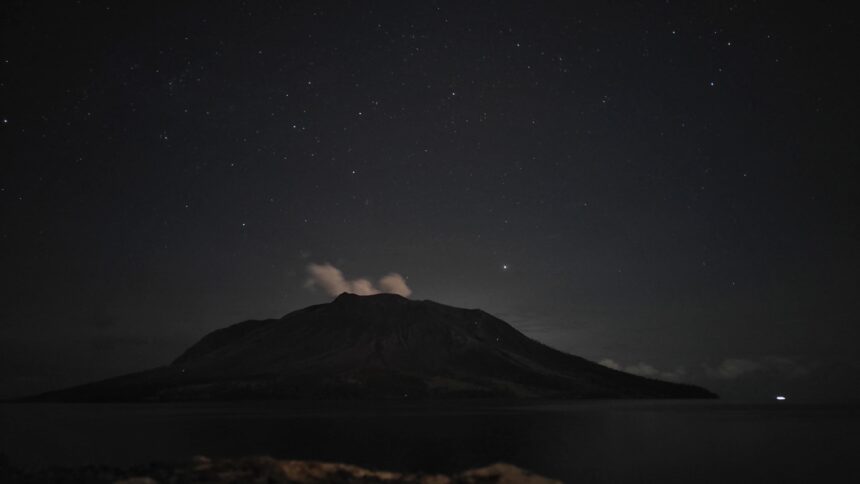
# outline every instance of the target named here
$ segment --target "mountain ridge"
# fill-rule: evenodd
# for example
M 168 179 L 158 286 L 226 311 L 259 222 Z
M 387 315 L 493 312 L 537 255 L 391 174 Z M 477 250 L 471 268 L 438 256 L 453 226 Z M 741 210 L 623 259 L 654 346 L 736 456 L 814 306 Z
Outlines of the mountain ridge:
M 423 398 L 520 397 L 543 398 L 716 398 L 715 394 L 696 386 L 654 380 L 620 372 L 550 347 L 525 336 L 509 324 L 481 310 L 457 308 L 432 301 L 418 301 L 391 294 L 365 296 L 343 293 L 332 301 L 293 311 L 278 319 L 248 320 L 210 332 L 166 366 L 31 397 L 30 400 L 93 401 L 159 401 L 316 398 Z

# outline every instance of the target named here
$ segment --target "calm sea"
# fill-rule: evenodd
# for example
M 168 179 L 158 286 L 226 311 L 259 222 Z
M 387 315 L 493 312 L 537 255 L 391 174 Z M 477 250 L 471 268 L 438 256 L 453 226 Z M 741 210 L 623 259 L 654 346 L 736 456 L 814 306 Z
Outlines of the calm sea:
M 677 401 L 593 401 L 509 405 L 501 402 L 446 402 L 441 404 L 339 403 L 98 404 L 0 404 L 0 454 L 17 467 L 96 464 L 127 465 L 158 461 L 181 461 L 196 455 L 221 456 L 266 455 L 282 458 L 346 462 L 372 468 L 409 471 L 448 472 L 504 461 L 569 482 L 672 482 L 860 482 L 860 406 L 775 404 L 755 405 Z

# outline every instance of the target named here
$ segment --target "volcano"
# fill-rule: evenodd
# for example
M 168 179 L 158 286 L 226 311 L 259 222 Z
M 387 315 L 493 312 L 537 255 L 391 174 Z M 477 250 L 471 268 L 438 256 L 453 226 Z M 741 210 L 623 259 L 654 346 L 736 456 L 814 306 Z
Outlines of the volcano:
M 391 294 L 364 296 L 344 293 L 329 303 L 311 306 L 275 319 L 246 321 L 209 333 L 167 366 L 39 395 L 28 399 L 43 401 L 171 401 L 293 399 L 395 398 L 400 399 L 490 397 L 572 398 L 716 398 L 711 392 L 696 386 L 659 381 L 617 371 L 549 347 L 525 336 L 507 323 L 483 311 L 457 308 L 430 301 L 415 301 Z

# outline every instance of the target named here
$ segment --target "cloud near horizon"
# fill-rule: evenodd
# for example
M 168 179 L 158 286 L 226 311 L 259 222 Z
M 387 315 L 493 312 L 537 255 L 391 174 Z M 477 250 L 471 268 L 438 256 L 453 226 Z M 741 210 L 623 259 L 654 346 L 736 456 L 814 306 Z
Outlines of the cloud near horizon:
M 400 274 L 392 272 L 380 278 L 376 286 L 368 278 L 359 278 L 350 280 L 345 278 L 340 270 L 329 263 L 319 264 L 311 263 L 306 267 L 309 277 L 304 286 L 310 288 L 319 287 L 331 296 L 337 296 L 344 292 L 352 293 L 358 295 L 370 295 L 384 293 L 390 293 L 408 297 L 412 292 L 405 280 Z
M 809 375 L 810 369 L 788 358 L 777 356 L 769 356 L 754 359 L 736 358 L 726 358 L 716 367 L 705 365 L 705 372 L 710 378 L 725 380 L 732 380 L 754 374 L 761 373 L 775 374 L 787 378 L 797 378 Z
M 661 370 L 648 363 L 640 362 L 636 364 L 625 365 L 607 357 L 597 362 L 606 367 L 640 376 L 676 382 L 680 382 L 692 378 L 705 377 L 716 380 L 731 381 L 757 377 L 790 379 L 808 377 L 816 364 L 801 364 L 789 358 L 778 356 L 765 356 L 753 358 L 726 358 L 722 360 L 715 366 L 708 364 L 701 364 L 701 372 L 694 368 L 690 374 L 683 365 L 671 371 Z
M 632 365 L 623 366 L 614 360 L 605 358 L 597 362 L 601 365 L 616 370 L 644 377 L 675 382 L 680 382 L 686 374 L 685 367 L 679 367 L 672 371 L 662 371 L 649 364 L 642 362 Z

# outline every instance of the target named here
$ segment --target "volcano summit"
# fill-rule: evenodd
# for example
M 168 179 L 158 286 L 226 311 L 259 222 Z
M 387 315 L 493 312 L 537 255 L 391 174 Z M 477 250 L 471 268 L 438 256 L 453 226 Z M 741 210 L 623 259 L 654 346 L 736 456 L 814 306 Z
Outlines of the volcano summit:
M 158 401 L 319 398 L 333 399 L 348 398 L 519 397 L 560 398 L 716 398 L 714 394 L 700 387 L 648 379 L 607 368 L 579 357 L 558 351 L 531 339 L 499 319 L 481 310 L 456 308 L 430 301 L 416 301 L 392 294 L 361 296 L 343 293 L 330 303 L 310 306 L 277 319 L 246 321 L 209 333 L 168 366 L 39 395 L 30 399 L 46 401 Z

